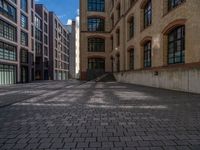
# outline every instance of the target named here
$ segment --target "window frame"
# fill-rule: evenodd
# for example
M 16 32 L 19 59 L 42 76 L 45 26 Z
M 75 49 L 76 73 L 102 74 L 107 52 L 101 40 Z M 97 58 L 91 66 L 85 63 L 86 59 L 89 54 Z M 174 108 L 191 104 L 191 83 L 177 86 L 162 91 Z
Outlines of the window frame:
M 88 0 L 87 2 L 88 6 L 87 7 L 88 11 L 101 12 L 105 12 L 105 0 Z
M 175 28 L 171 31 L 169 32 L 167 36 L 168 36 L 168 44 L 167 53 L 168 59 L 167 57 L 167 62 L 169 65 L 172 64 L 181 64 L 185 63 L 185 25 L 181 25 L 183 26 L 179 26 Z M 180 50 L 178 50 L 178 43 L 181 45 L 179 45 Z M 178 57 L 176 52 L 180 52 L 180 55 L 179 53 Z M 179 29 L 181 33 L 178 33 L 178 31 Z M 177 59 L 180 59 L 178 62 Z M 170 39 L 173 38 L 173 40 Z M 180 34 L 182 35 L 177 35 Z M 172 47 L 172 51 L 171 49 Z
M 144 7 L 144 29 L 148 27 L 152 24 L 152 0 L 148 0 Z
M 88 20 L 88 26 L 87 27 L 89 32 L 104 32 L 105 30 L 105 19 L 100 17 L 89 17 Z M 99 23 L 99 28 L 98 26 Z
M 134 56 L 135 56 L 134 53 L 135 52 L 134 48 L 131 48 L 129 51 L 129 68 L 130 70 L 134 70 L 134 59 L 135 61 Z
M 91 37 L 89 38 L 88 39 L 88 52 L 105 52 L 105 39 L 104 38 L 96 37 Z
M 151 55 L 152 51 L 152 42 L 151 41 L 147 41 L 144 45 L 143 47 L 144 51 L 144 68 L 148 68 L 152 66 L 152 53 Z

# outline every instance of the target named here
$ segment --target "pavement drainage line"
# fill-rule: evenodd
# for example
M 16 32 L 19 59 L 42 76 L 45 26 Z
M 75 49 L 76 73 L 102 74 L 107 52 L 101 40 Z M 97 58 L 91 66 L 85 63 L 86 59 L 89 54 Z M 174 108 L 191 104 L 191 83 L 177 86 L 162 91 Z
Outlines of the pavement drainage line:
M 36 95 L 35 97 L 35 95 L 28 98 L 24 98 L 23 100 L 23 98 L 20 100 L 16 101 L 6 104 L 0 105 L 0 109 L 11 106 L 11 105 L 21 102 L 23 102 L 29 99 L 34 98 L 38 96 L 40 96 L 44 94 L 43 92 L 42 94 Z M 75 85 L 75 87 L 81 86 L 82 85 L 88 82 L 89 81 L 86 81 L 78 85 Z M 55 90 L 60 90 L 64 87 L 60 88 L 59 88 Z

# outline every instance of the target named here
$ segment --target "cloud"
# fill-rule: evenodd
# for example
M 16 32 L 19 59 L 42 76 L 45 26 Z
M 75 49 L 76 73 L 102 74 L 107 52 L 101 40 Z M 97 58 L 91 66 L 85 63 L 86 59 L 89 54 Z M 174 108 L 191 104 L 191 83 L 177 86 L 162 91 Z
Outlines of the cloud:
M 73 20 L 69 19 L 68 18 L 67 25 L 72 25 L 72 21 Z
M 80 12 L 79 8 L 78 10 L 77 8 L 77 14 L 79 17 Z

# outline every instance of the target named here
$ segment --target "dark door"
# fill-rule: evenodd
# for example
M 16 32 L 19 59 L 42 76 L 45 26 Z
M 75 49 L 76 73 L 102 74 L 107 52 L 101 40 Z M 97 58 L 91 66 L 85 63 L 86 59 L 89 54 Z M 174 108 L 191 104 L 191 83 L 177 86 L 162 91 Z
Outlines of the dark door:
M 29 78 L 28 73 L 28 67 L 24 66 L 22 66 L 21 69 L 21 82 L 23 83 L 27 83 L 28 81 L 28 76 Z
M 104 74 L 105 72 L 105 59 L 101 58 L 92 58 L 88 59 L 88 80 L 92 80 Z
M 45 70 L 44 73 L 44 80 L 48 80 L 49 77 L 47 76 L 49 76 L 48 71 L 49 70 Z

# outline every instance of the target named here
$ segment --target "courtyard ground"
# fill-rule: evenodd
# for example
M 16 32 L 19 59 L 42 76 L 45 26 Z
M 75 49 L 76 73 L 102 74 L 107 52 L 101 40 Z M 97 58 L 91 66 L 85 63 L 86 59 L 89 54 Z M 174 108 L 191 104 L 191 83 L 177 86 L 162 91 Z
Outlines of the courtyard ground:
M 114 82 L 103 83 L 74 81 L 65 82 L 53 81 L 14 85 L 4 87 L 0 87 L 0 150 L 14 149 L 25 150 L 33 149 L 34 150 L 41 149 L 45 150 L 49 149 L 80 150 L 200 150 L 200 95 L 159 89 Z

